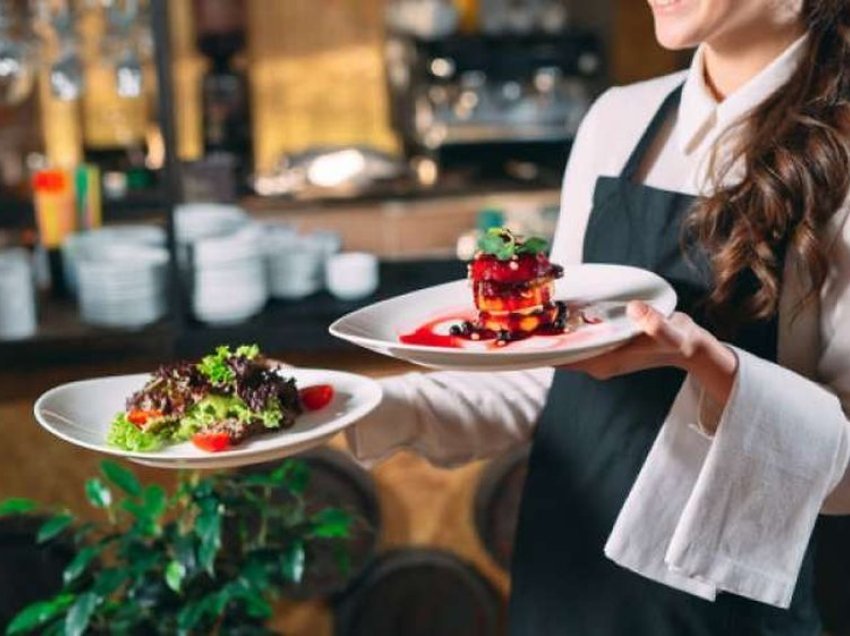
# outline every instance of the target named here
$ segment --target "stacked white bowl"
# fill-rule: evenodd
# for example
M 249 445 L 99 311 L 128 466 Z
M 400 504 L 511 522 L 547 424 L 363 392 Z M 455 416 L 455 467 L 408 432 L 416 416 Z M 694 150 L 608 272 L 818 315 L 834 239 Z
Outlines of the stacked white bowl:
M 166 248 L 116 242 L 91 245 L 75 258 L 79 306 L 82 320 L 95 326 L 134 329 L 140 328 L 157 321 L 167 313 L 167 280 L 168 254 Z
M 210 324 L 222 325 L 239 323 L 260 312 L 268 299 L 268 287 L 264 256 L 261 226 L 249 222 L 247 215 L 239 207 L 219 204 L 196 203 L 180 206 L 176 213 L 175 224 L 179 246 L 181 268 L 188 285 L 193 313 L 197 319 Z
M 299 234 L 290 226 L 282 224 L 266 224 L 263 228 L 264 245 L 268 270 L 271 295 L 276 298 L 292 300 L 307 297 L 323 288 L 325 264 L 329 256 L 339 251 L 341 243 L 339 235 L 333 232 L 319 231 L 306 234 Z
M 166 232 L 162 227 L 148 224 L 132 224 L 111 226 L 75 233 L 68 236 L 63 243 L 61 250 L 63 263 L 63 270 L 66 286 L 73 295 L 77 295 L 78 287 L 77 262 L 82 258 L 95 258 L 103 246 L 118 245 L 158 247 L 164 247 L 166 242 Z M 132 255 L 132 250 L 127 252 Z
M 37 326 L 35 296 L 32 264 L 28 252 L 22 248 L 11 248 L 9 249 L 0 249 L 0 340 L 11 340 L 27 338 L 34 335 Z

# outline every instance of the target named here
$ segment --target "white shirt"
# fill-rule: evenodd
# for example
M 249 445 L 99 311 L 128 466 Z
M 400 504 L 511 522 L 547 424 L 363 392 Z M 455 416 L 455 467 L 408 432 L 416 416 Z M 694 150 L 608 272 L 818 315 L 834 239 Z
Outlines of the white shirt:
M 644 183 L 658 188 L 694 194 L 710 191 L 708 160 L 714 147 L 727 148 L 724 133 L 743 117 L 789 79 L 798 64 L 804 41 L 802 37 L 747 83 L 718 104 L 704 84 L 701 48 L 696 52 L 690 70 L 631 85 L 612 88 L 600 96 L 584 120 L 574 142 L 563 183 L 561 212 L 552 250 L 552 261 L 564 264 L 579 263 L 596 180 L 600 176 L 618 176 L 663 99 L 680 83 L 685 82 L 676 116 L 667 122 L 644 162 Z M 840 455 L 805 459 L 824 462 L 824 470 L 845 474 L 850 427 L 845 415 L 850 407 L 850 231 L 848 207 L 837 212 L 825 235 L 830 251 L 831 272 L 819 299 L 792 323 L 790 316 L 802 289 L 791 261 L 786 269 L 780 306 L 779 364 L 769 363 L 738 350 L 740 379 L 722 414 L 721 424 L 733 431 L 764 426 L 766 430 L 800 430 L 798 441 L 814 438 L 823 422 L 838 422 L 844 429 Z M 529 439 L 551 384 L 553 369 L 485 374 L 452 372 L 414 373 L 384 379 L 385 401 L 375 415 L 349 429 L 348 438 L 354 454 L 366 463 L 379 460 L 404 447 L 415 450 L 437 465 L 449 466 L 495 455 Z M 850 512 L 850 477 L 848 473 L 836 487 L 837 478 L 831 479 L 827 509 Z M 679 419 L 698 421 L 696 401 L 678 396 Z M 694 385 L 689 377 L 683 393 Z M 774 594 L 784 599 L 787 589 Z M 761 405 L 755 413 L 751 405 Z

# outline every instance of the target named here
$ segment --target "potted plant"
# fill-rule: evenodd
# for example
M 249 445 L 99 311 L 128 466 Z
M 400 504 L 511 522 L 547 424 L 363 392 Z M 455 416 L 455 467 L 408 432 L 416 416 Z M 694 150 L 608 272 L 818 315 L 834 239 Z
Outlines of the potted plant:
M 289 459 L 277 466 L 253 473 L 181 474 L 173 493 L 156 484 L 142 485 L 131 470 L 111 461 L 101 463 L 101 474 L 85 482 L 87 500 L 103 517 L 97 522 L 80 522 L 68 511 L 53 512 L 37 531 L 37 542 L 71 541 L 75 554 L 65 568 L 60 592 L 26 607 L 7 625 L 6 634 L 59 634 L 73 636 L 84 634 L 275 634 L 264 625 L 272 614 L 272 602 L 286 587 L 298 584 L 309 566 L 311 549 L 320 543 L 339 554 L 340 567 L 346 567 L 346 542 L 353 520 L 345 510 L 328 507 L 310 513 L 303 497 L 310 476 L 306 463 Z M 38 513 L 40 507 L 32 500 L 17 498 L 0 502 L 0 515 Z

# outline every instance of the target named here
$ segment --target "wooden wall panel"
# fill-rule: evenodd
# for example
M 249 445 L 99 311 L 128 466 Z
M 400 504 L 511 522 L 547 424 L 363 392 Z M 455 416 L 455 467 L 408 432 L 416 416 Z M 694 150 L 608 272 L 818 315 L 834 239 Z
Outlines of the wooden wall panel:
M 684 67 L 690 57 L 690 52 L 670 51 L 662 48 L 655 38 L 653 22 L 651 11 L 645 0 L 616 0 L 612 25 L 610 60 L 611 77 L 614 84 L 626 84 L 669 73 Z
M 382 57 L 382 19 L 384 0 L 248 0 L 249 45 L 248 60 L 251 74 L 255 139 L 255 160 L 259 169 L 270 169 L 282 152 L 299 150 L 315 145 L 368 144 L 387 149 L 395 148 L 395 141 L 389 129 Z

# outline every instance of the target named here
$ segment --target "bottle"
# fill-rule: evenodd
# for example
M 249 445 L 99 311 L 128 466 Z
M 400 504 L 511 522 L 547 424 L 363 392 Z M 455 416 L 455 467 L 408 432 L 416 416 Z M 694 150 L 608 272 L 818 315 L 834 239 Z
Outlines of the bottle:
M 196 19 L 198 48 L 210 61 L 210 65 L 202 80 L 201 94 L 202 98 L 203 140 L 205 155 L 224 154 L 232 156 L 235 174 L 240 188 L 244 188 L 252 167 L 252 134 L 248 79 L 246 73 L 234 65 L 234 57 L 245 47 L 245 4 L 239 0 L 195 0 L 193 5 Z

